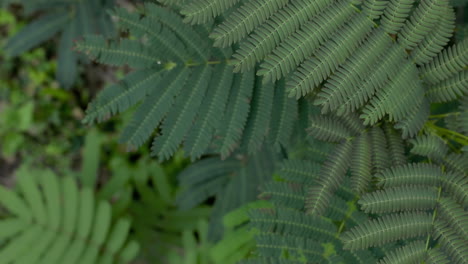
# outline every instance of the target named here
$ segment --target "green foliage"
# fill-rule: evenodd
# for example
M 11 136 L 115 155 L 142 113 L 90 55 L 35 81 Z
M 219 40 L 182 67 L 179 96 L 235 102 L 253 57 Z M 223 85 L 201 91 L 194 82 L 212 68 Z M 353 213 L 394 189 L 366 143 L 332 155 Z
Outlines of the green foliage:
M 97 199 L 91 189 L 85 188 L 79 190 L 77 184 L 73 178 L 67 177 L 60 178 L 50 171 L 34 171 L 26 168 L 18 172 L 18 191 L 12 191 L 1 186 L 0 190 L 2 205 L 9 212 L 1 221 L 2 246 L 0 252 L 3 262 L 8 263 L 13 261 L 27 263 L 75 263 L 83 261 L 87 263 L 127 263 L 138 255 L 139 245 L 134 241 L 128 241 L 130 220 L 123 218 L 112 220 L 111 206 L 108 202 Z M 38 239 L 42 242 L 34 246 L 33 245 Z
M 90 0 L 78 1 L 47 1 L 43 0 L 37 1 L 12 0 L 11 3 L 21 3 L 25 9 L 25 13 L 29 15 L 37 13 L 42 13 L 39 17 L 27 25 L 16 34 L 9 39 L 4 48 L 6 53 L 10 56 L 17 56 L 33 48 L 50 39 L 60 32 L 57 49 L 58 65 L 56 72 L 56 78 L 64 88 L 69 88 L 75 83 L 78 73 L 78 61 L 83 61 L 83 58 L 78 57 L 72 50 L 73 42 L 77 40 L 82 36 L 91 33 L 112 34 L 113 30 L 111 21 L 105 11 L 105 9 L 113 4 L 113 0 L 104 0 L 94 1 Z

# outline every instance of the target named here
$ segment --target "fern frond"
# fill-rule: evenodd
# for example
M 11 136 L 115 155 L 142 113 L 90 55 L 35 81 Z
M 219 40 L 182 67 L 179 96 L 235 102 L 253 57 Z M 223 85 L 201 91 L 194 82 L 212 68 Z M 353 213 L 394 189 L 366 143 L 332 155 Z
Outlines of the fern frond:
M 216 27 L 210 35 L 210 38 L 214 39 L 214 47 L 225 47 L 236 43 L 248 35 L 256 27 L 266 21 L 274 13 L 285 6 L 290 1 L 286 0 L 253 0 L 245 3 L 228 16 L 224 22 Z
M 466 207 L 468 206 L 468 179 L 465 175 L 457 173 L 450 173 L 445 174 L 447 175 L 441 179 L 441 184 L 444 190 L 454 199 L 459 203 Z
M 363 14 L 358 14 L 336 34 L 332 38 L 327 41 L 315 52 L 315 56 L 307 60 L 298 67 L 288 82 L 288 89 L 290 92 L 290 96 L 294 96 L 298 98 L 311 92 L 347 59 L 363 40 L 366 35 L 370 32 L 373 25 L 371 21 Z
M 131 13 L 127 10 L 123 8 L 116 8 L 112 14 L 117 20 L 121 28 L 129 30 L 135 37 L 139 38 L 148 37 L 148 45 L 155 48 L 160 51 L 158 54 L 165 54 L 166 57 L 173 58 L 179 61 L 184 61 L 188 59 L 189 55 L 183 44 L 177 38 L 175 34 L 156 20 L 150 17 L 142 17 L 137 13 Z
M 423 156 L 426 156 L 432 159 L 438 160 L 442 160 L 447 154 L 448 148 L 446 144 L 443 139 L 436 135 L 432 134 L 425 134 L 427 135 L 422 135 L 408 141 L 413 144 L 413 148 L 411 149 L 411 153 Z
M 418 108 L 408 114 L 409 115 L 396 123 L 395 128 L 402 130 L 402 138 L 406 139 L 407 138 L 415 136 L 423 127 L 429 117 L 430 111 L 430 106 L 428 100 L 423 97 L 422 102 Z
M 353 141 L 353 153 L 350 170 L 351 170 L 351 185 L 354 191 L 358 194 L 362 194 L 368 189 L 372 175 L 372 154 L 371 141 L 370 137 L 368 133 L 363 133 Z
M 149 69 L 131 73 L 122 80 L 116 84 L 109 86 L 102 90 L 89 106 L 86 112 L 86 118 L 82 121 L 86 123 L 101 122 L 107 119 L 111 116 L 121 113 L 135 105 L 149 94 L 150 94 L 153 87 L 158 85 L 162 78 L 163 69 L 158 70 L 156 69 Z
M 324 262 L 323 253 L 324 249 L 321 244 L 318 243 L 312 239 L 302 237 L 288 236 L 283 236 L 275 234 L 261 234 L 256 236 L 257 246 L 259 253 L 264 256 L 274 257 L 279 259 L 284 254 L 292 258 L 297 259 L 304 259 L 309 262 Z
M 463 71 L 458 73 L 449 78 L 429 87 L 426 92 L 426 96 L 428 97 L 431 102 L 446 102 L 454 100 L 464 95 L 468 94 L 468 70 Z
M 220 145 L 220 153 L 223 158 L 227 157 L 235 148 L 240 140 L 245 126 L 250 109 L 250 102 L 252 94 L 254 79 L 254 72 L 250 71 L 239 75 L 235 77 L 233 87 L 229 96 L 230 100 L 230 104 L 228 104 L 224 119 L 226 123 L 223 127 L 221 133 L 222 137 Z
M 468 163 L 465 161 L 468 160 L 468 153 L 465 153 L 467 152 L 459 154 L 455 153 L 451 153 L 446 157 L 443 160 L 443 162 L 449 171 L 453 171 L 462 174 L 466 173 L 468 170 Z
M 430 63 L 423 66 L 420 73 L 424 80 L 431 84 L 435 84 L 450 77 L 455 74 L 461 71 L 465 68 L 468 63 L 468 39 L 466 39 L 443 51 Z
M 233 56 L 234 60 L 233 62 L 236 71 L 246 71 L 253 68 L 254 64 L 264 58 L 269 53 L 282 41 L 296 30 L 311 17 L 321 11 L 333 1 L 329 0 L 311 1 L 299 0 L 290 3 L 279 11 L 273 14 L 271 18 L 261 25 L 244 41 L 240 43 L 240 47 Z
M 428 36 L 430 32 L 435 26 L 439 19 L 445 12 L 448 5 L 448 0 L 427 0 L 419 3 L 419 4 L 412 14 L 408 22 L 402 28 L 398 38 L 398 43 L 407 50 L 411 50 L 419 44 L 424 38 Z
M 371 125 L 382 119 L 385 114 L 389 114 L 390 120 L 393 121 L 398 121 L 409 114 L 413 110 L 420 105 L 422 98 L 416 95 L 423 93 L 422 83 L 417 78 L 418 71 L 414 65 L 408 62 L 402 66 L 399 72 L 385 89 L 379 89 L 374 96 L 365 107 L 361 116 L 364 120 L 364 124 Z
M 183 23 L 178 15 L 171 11 L 158 5 L 146 3 L 145 7 L 147 11 L 147 16 L 157 21 L 166 27 L 174 32 L 193 53 L 195 57 L 200 59 L 203 61 L 209 61 L 209 52 L 207 52 L 210 48 L 210 47 L 207 41 L 202 39 L 202 38 L 193 28 L 188 25 Z
M 197 122 L 195 122 L 193 129 L 187 136 L 184 146 L 184 149 L 187 155 L 191 157 L 192 160 L 199 158 L 208 148 L 211 142 L 215 132 L 220 126 L 222 115 L 219 114 L 223 112 L 229 100 L 229 95 L 234 75 L 232 73 L 232 67 L 222 64 L 216 66 L 213 70 L 211 81 L 209 85 L 208 92 L 206 92 L 212 96 L 206 96 L 203 100 Z
M 343 123 L 352 133 L 354 136 L 358 136 L 365 132 L 367 128 L 364 126 L 357 113 L 350 113 L 345 116 L 339 116 L 337 117 L 339 121 Z
M 440 17 L 433 30 L 432 29 L 422 42 L 414 48 L 411 54 L 412 59 L 416 64 L 421 65 L 425 64 L 429 62 L 441 52 L 445 46 L 449 41 L 453 33 L 455 26 L 455 12 L 451 7 L 447 5 L 444 12 L 440 16 Z
M 444 197 L 440 199 L 438 209 L 438 214 L 441 218 L 445 219 L 450 226 L 454 228 L 457 234 L 460 234 L 463 238 L 468 238 L 468 212 L 462 207 L 458 204 L 452 199 Z
M 324 216 L 334 221 L 343 221 L 343 219 L 346 219 L 346 227 L 351 228 L 366 221 L 368 219 L 367 215 L 358 210 L 358 209 L 354 203 L 349 203 L 337 196 L 333 196 L 324 214 Z
M 391 264 L 412 263 L 420 263 L 425 260 L 426 256 L 428 250 L 427 250 L 425 241 L 417 240 L 395 250 L 386 255 L 378 264 Z
M 298 210 L 303 210 L 305 203 L 305 195 L 306 191 L 304 186 L 297 184 L 293 183 L 275 182 L 269 182 L 262 187 L 262 191 L 261 198 L 265 198 L 279 206 L 290 208 Z
M 443 176 L 442 172 L 440 167 L 435 165 L 423 163 L 411 163 L 387 169 L 377 174 L 376 177 L 378 180 L 378 185 L 386 188 L 403 186 L 408 185 L 425 185 L 436 186 L 440 181 Z
M 282 87 L 274 87 L 273 83 L 267 84 L 261 84 L 259 79 L 257 81 L 256 88 L 254 89 L 251 109 L 247 123 L 243 143 L 243 145 L 247 146 L 248 153 L 252 154 L 258 151 L 262 146 L 266 137 L 268 136 L 270 128 L 270 123 L 273 122 L 272 115 L 274 103 L 274 96 L 278 97 L 278 92 L 274 89 L 282 89 Z
M 179 207 L 183 209 L 189 209 L 194 207 L 205 200 L 209 197 L 215 195 L 220 189 L 224 185 L 228 182 L 228 179 L 223 176 L 231 174 L 238 169 L 240 165 L 238 161 L 233 159 L 230 159 L 223 162 L 218 158 L 208 158 L 193 164 L 178 175 L 178 179 L 182 188 L 190 188 L 190 192 L 184 191 L 178 194 L 176 202 Z
M 388 50 L 392 44 L 391 40 L 386 33 L 381 30 L 375 30 L 366 40 L 356 52 L 337 69 L 317 95 L 317 97 L 313 104 L 322 106 L 322 113 L 326 113 L 334 110 L 341 106 L 347 99 L 349 97 L 350 91 L 355 90 L 361 85 L 362 81 L 367 78 L 371 69 L 374 65 Z
M 392 34 L 397 34 L 404 25 L 405 22 L 411 11 L 413 6 L 414 0 L 390 0 L 384 11 L 384 14 L 381 19 L 381 26 L 387 33 Z
M 122 39 L 118 43 L 111 41 L 107 41 L 100 35 L 93 36 L 85 36 L 84 41 L 80 41 L 75 47 L 79 51 L 85 52 L 90 58 L 101 63 L 111 65 L 118 66 L 126 64 L 133 68 L 148 68 L 157 65 L 163 58 L 160 57 L 153 50 L 134 40 Z
M 460 124 L 459 128 L 461 133 L 463 133 L 466 135 L 468 135 L 468 95 L 467 95 L 460 99 L 460 103 L 459 108 L 460 114 L 458 118 Z
M 381 0 L 365 0 L 367 1 L 363 1 L 363 12 L 368 15 L 370 19 L 374 20 L 379 18 L 383 13 L 389 1 Z
M 468 261 L 468 244 L 466 238 L 462 237 L 456 233 L 454 229 L 450 228 L 448 224 L 444 221 L 439 219 L 435 222 L 434 227 L 434 238 L 438 239 L 438 243 L 440 244 L 444 251 L 448 253 L 453 262 L 458 264 L 467 263 Z
M 443 251 L 439 248 L 430 248 L 432 249 L 428 250 L 427 257 L 425 260 L 427 264 L 450 264 L 451 262 Z
M 297 100 L 288 97 L 287 92 L 285 88 L 284 81 L 280 81 L 277 85 L 276 88 L 273 105 L 275 106 L 272 111 L 272 115 L 276 118 L 271 118 L 269 137 L 273 146 L 279 149 L 283 146 L 287 145 L 292 134 L 293 133 L 294 123 L 297 119 L 298 113 L 298 105 Z
M 359 202 L 363 210 L 367 213 L 384 213 L 414 210 L 423 210 L 435 208 L 438 198 L 438 190 L 434 188 L 410 186 L 402 186 L 404 187 L 388 188 L 363 195 Z
M 307 215 L 299 211 L 282 208 L 276 208 L 273 210 L 255 210 L 249 212 L 251 227 L 258 229 L 263 233 L 268 233 L 272 232 L 282 235 L 304 237 L 312 237 L 317 241 L 326 242 L 335 240 L 336 227 L 332 222 L 316 216 Z
M 303 184 L 310 185 L 319 177 L 320 167 L 318 163 L 313 162 L 304 160 L 293 159 L 289 159 L 281 162 L 279 172 L 281 178 L 286 180 Z
M 188 131 L 192 127 L 193 121 L 199 109 L 206 92 L 212 72 L 210 66 L 206 66 L 202 67 L 198 67 L 192 71 L 191 81 L 185 85 L 181 92 L 187 95 L 184 97 L 177 97 L 177 98 L 174 104 L 175 110 L 170 112 L 166 117 L 162 127 L 162 135 L 156 138 L 153 142 L 151 150 L 153 156 L 157 155 L 160 160 L 165 160 L 170 158 L 177 150 L 179 145 L 183 140 Z
M 351 158 L 352 145 L 350 141 L 341 142 L 328 157 L 322 168 L 321 178 L 318 180 L 316 185 L 310 187 L 308 191 L 305 205 L 306 209 L 309 214 L 322 214 L 326 208 L 333 193 L 341 183 L 349 166 Z
M 154 91 L 146 98 L 142 105 L 138 108 L 133 117 L 131 122 L 125 128 L 120 137 L 120 142 L 127 143 L 129 147 L 139 147 L 150 137 L 154 130 L 162 120 L 172 105 L 175 97 L 184 85 L 189 75 L 190 71 L 186 69 L 174 69 L 164 76 L 160 83 L 158 85 L 163 87 L 163 92 L 161 93 Z
M 431 230 L 432 226 L 432 215 L 424 213 L 403 213 L 387 215 L 373 220 L 370 220 L 362 224 L 351 229 L 343 234 L 342 239 L 345 248 L 350 250 L 363 249 L 373 246 L 377 246 L 401 239 L 406 239 L 420 236 L 428 234 Z
M 334 142 L 339 142 L 347 139 L 351 137 L 351 133 L 348 128 L 344 126 L 341 122 L 332 116 L 315 115 L 311 117 L 310 122 L 311 126 L 308 128 L 309 134 L 315 138 L 323 141 Z
M 406 157 L 405 156 L 405 152 L 404 143 L 402 139 L 396 132 L 390 124 L 390 123 L 386 122 L 384 125 L 384 130 L 386 138 L 388 149 L 392 163 L 393 166 L 397 166 L 402 165 L 407 163 Z
M 213 18 L 218 16 L 231 7 L 236 4 L 240 0 L 194 0 L 184 6 L 180 13 L 185 16 L 184 21 L 185 23 L 196 24 L 202 24 L 212 20 Z
M 352 5 L 345 1 L 338 1 L 330 6 L 323 12 L 318 14 L 308 22 L 301 26 L 301 28 L 288 37 L 265 58 L 264 62 L 260 65 L 261 69 L 256 74 L 262 76 L 264 82 L 276 81 L 285 76 L 299 65 L 305 59 L 312 55 L 315 50 L 322 44 L 348 20 L 355 11 Z
M 337 115 L 343 115 L 352 112 L 364 105 L 367 101 L 370 98 L 374 95 L 376 91 L 387 85 L 389 77 L 397 75 L 400 69 L 401 65 L 405 63 L 406 53 L 397 45 L 392 45 L 386 54 L 382 61 L 380 61 L 373 65 L 365 77 L 361 79 L 360 84 L 353 89 L 348 91 L 346 99 L 342 102 L 338 100 L 337 105 L 341 104 L 337 109 Z
M 375 127 L 375 126 L 370 129 L 370 134 L 372 150 L 372 157 L 373 173 L 378 173 L 384 170 L 390 166 L 390 159 L 389 154 L 387 148 L 387 144 L 384 132 L 380 127 Z

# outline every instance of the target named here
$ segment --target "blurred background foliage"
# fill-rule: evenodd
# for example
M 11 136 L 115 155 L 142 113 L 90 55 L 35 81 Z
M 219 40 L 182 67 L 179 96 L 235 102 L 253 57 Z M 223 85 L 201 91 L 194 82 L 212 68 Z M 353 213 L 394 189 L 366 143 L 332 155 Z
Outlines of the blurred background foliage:
M 7 57 L 4 49 L 0 49 L 0 184 L 11 188 L 15 185 L 17 172 L 26 170 L 33 175 L 43 169 L 49 169 L 60 176 L 73 175 L 82 187 L 93 188 L 98 199 L 109 201 L 112 205 L 113 218 L 129 217 L 132 221 L 131 237 L 140 243 L 140 253 L 134 263 L 184 263 L 189 264 L 204 263 L 233 263 L 247 253 L 253 245 L 252 235 L 243 232 L 244 240 L 232 240 L 232 235 L 215 244 L 207 240 L 208 220 L 211 208 L 210 203 L 188 210 L 181 211 L 177 209 L 175 198 L 179 189 L 175 176 L 190 163 L 180 153 L 168 162 L 160 164 L 150 159 L 146 149 L 142 149 L 129 153 L 118 142 L 118 132 L 124 119 L 131 117 L 131 112 L 122 117 L 116 118 L 97 127 L 92 128 L 84 126 L 81 122 L 88 102 L 106 83 L 114 81 L 121 77 L 127 69 L 106 68 L 102 66 L 90 65 L 79 70 L 80 74 L 73 89 L 66 89 L 55 79 L 58 61 L 54 45 L 59 39 L 53 38 L 38 47 L 22 53 L 16 57 Z M 7 40 L 27 25 L 29 17 L 23 17 L 17 6 L 6 8 L 6 2 L 2 2 L 3 6 L 0 10 L 0 47 L 5 46 Z M 235 226 L 231 225 L 226 227 L 229 235 Z M 243 247 L 244 251 L 238 251 L 239 247 Z

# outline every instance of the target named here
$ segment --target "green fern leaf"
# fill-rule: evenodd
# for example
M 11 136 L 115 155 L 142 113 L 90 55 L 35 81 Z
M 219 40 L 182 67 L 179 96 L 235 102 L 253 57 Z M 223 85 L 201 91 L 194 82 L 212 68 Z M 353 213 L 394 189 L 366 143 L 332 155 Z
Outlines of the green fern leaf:
M 446 144 L 443 139 L 436 135 L 432 134 L 422 135 L 408 141 L 413 144 L 413 148 L 411 149 L 411 153 L 419 155 L 428 157 L 435 160 L 441 160 L 447 155 L 448 148 Z
M 428 97 L 431 102 L 446 102 L 454 100 L 464 95 L 468 94 L 468 71 L 465 70 L 455 75 L 436 84 L 429 87 L 426 92 L 426 96 Z
M 362 133 L 353 143 L 353 154 L 350 168 L 351 172 L 351 185 L 354 191 L 358 194 L 362 194 L 368 189 L 369 185 L 372 175 L 372 154 L 371 141 L 370 137 L 368 133 Z
M 296 30 L 311 17 L 323 10 L 326 6 L 332 2 L 331 0 L 309 1 L 300 0 L 289 3 L 284 8 L 273 14 L 271 18 L 261 25 L 244 41 L 240 43 L 240 47 L 233 56 L 234 60 L 233 63 L 236 71 L 241 71 L 243 72 L 253 68 L 254 64 L 262 59 L 276 47 L 279 43 Z
M 448 171 L 453 171 L 457 173 L 463 174 L 467 172 L 468 170 L 468 164 L 466 161 L 468 158 L 468 153 L 464 152 L 466 153 L 459 154 L 455 153 L 451 153 L 444 158 L 443 162 L 447 167 Z
M 184 22 L 192 24 L 199 24 L 206 23 L 211 20 L 215 17 L 218 16 L 231 7 L 236 4 L 240 0 L 196 0 L 191 2 L 184 6 L 180 13 L 185 16 Z
M 384 126 L 384 130 L 388 147 L 388 149 L 392 163 L 390 163 L 394 166 L 397 166 L 402 165 L 407 163 L 406 157 L 405 156 L 405 152 L 404 143 L 401 137 L 400 137 L 389 123 L 385 123 Z
M 262 146 L 270 130 L 270 123 L 273 122 L 272 114 L 274 103 L 274 97 L 277 92 L 271 92 L 276 89 L 280 89 L 280 87 L 275 88 L 273 84 L 260 84 L 260 80 L 257 80 L 256 88 L 254 91 L 252 102 L 252 108 L 246 125 L 246 129 L 243 142 L 243 146 L 247 146 L 248 153 L 252 154 L 258 151 Z
M 281 258 L 284 253 L 294 259 L 304 259 L 309 262 L 324 262 L 323 253 L 324 249 L 321 244 L 318 243 L 312 239 L 302 237 L 288 236 L 283 236 L 275 234 L 265 234 L 261 234 L 256 236 L 257 245 L 256 245 L 258 250 L 261 255 L 266 256 L 277 258 Z
M 334 33 L 339 29 L 342 24 L 354 14 L 355 10 L 352 5 L 344 1 L 338 1 L 330 6 L 322 13 L 317 14 L 313 19 L 305 24 L 298 30 L 286 39 L 267 56 L 261 65 L 261 69 L 256 74 L 262 76 L 264 82 L 276 81 L 285 76 L 299 65 L 303 61 L 308 57 L 312 55 L 314 51 Z
M 216 27 L 210 35 L 210 38 L 214 38 L 214 47 L 225 47 L 236 43 L 245 37 L 260 24 L 266 21 L 269 17 L 288 3 L 288 0 L 253 0 L 245 3 L 228 16 L 224 22 Z
M 417 78 L 418 73 L 416 68 L 413 64 L 405 63 L 400 70 L 398 74 L 385 89 L 381 89 L 376 92 L 376 94 L 364 108 L 361 117 L 366 125 L 372 125 L 381 119 L 382 119 L 385 114 L 389 114 L 389 119 L 392 121 L 400 121 L 421 104 L 423 98 L 416 95 L 423 93 L 422 83 Z
M 379 18 L 383 14 L 386 7 L 389 2 L 390 1 L 380 0 L 365 0 L 367 1 L 363 1 L 363 11 L 368 15 L 370 19 L 375 20 Z
M 303 184 L 311 185 L 319 176 L 320 167 L 318 163 L 302 160 L 291 159 L 289 160 L 284 160 L 280 165 L 280 169 L 279 173 L 282 179 Z
M 351 55 L 352 51 L 356 49 L 366 34 L 370 32 L 373 25 L 371 21 L 363 14 L 358 14 L 336 34 L 322 45 L 317 51 L 314 57 L 307 60 L 298 67 L 288 82 L 288 89 L 290 92 L 290 96 L 294 96 L 298 98 L 312 92 L 315 88 L 331 74 L 341 64 Z
M 150 17 L 142 17 L 137 13 L 131 13 L 122 8 L 117 8 L 112 14 L 117 20 L 121 28 L 129 30 L 135 37 L 139 38 L 148 37 L 148 45 L 158 49 L 160 51 L 165 51 L 158 54 L 164 54 L 171 58 L 176 58 L 177 60 L 184 61 L 189 58 L 189 55 L 181 42 L 177 40 L 176 34 L 169 30 L 156 20 Z
M 376 175 L 376 177 L 378 180 L 378 185 L 386 188 L 402 186 L 409 185 L 424 185 L 437 186 L 437 185 L 443 176 L 441 169 L 436 165 L 421 163 L 411 163 L 403 165 L 400 166 L 392 167 L 383 171 Z
M 378 173 L 384 170 L 390 166 L 390 159 L 389 154 L 387 148 L 387 144 L 384 132 L 380 127 L 372 127 L 370 130 L 370 134 L 372 150 L 372 157 L 373 173 Z
M 165 8 L 152 4 L 147 3 L 145 7 L 147 11 L 147 16 L 152 19 L 157 21 L 166 27 L 174 32 L 189 48 L 189 50 L 192 50 L 195 57 L 203 61 L 207 61 L 209 58 L 209 52 L 207 52 L 209 49 L 208 42 L 203 40 L 200 36 L 193 28 L 188 25 L 183 23 L 178 15 L 166 8 Z
M 229 97 L 231 98 L 230 103 L 227 107 L 225 119 L 227 121 L 221 131 L 222 138 L 220 145 L 220 151 L 222 158 L 227 157 L 234 149 L 240 141 L 247 119 L 250 109 L 250 103 L 254 80 L 254 72 L 250 71 L 237 76 L 234 81 L 234 86 Z
M 424 65 L 421 70 L 421 74 L 424 80 L 431 84 L 435 84 L 450 77 L 464 69 L 468 63 L 468 39 L 467 39 L 441 52 L 431 63 Z
M 378 62 L 372 66 L 372 70 L 361 80 L 360 84 L 354 89 L 349 91 L 346 99 L 342 102 L 337 102 L 337 114 L 342 115 L 350 113 L 363 106 L 367 101 L 370 98 L 374 95 L 376 91 L 381 89 L 387 85 L 389 77 L 397 75 L 401 66 L 405 61 L 406 53 L 397 45 L 392 45 L 381 62 Z
M 426 254 L 427 254 L 427 250 L 425 241 L 417 240 L 395 250 L 386 255 L 387 256 L 378 263 L 381 264 L 391 264 L 412 263 L 420 263 L 425 260 Z
M 453 227 L 457 234 L 459 234 L 466 239 L 468 236 L 468 212 L 462 207 L 458 204 L 452 199 L 443 197 L 445 198 L 440 198 L 438 210 L 438 215 L 447 221 L 451 227 Z
M 448 5 L 448 0 L 430 0 L 428 1 L 420 2 L 416 9 L 411 15 L 409 20 L 403 27 L 399 35 L 398 42 L 403 47 L 408 50 L 411 50 L 419 44 L 424 38 L 428 36 L 429 32 L 433 29 L 438 21 L 439 17 L 444 14 Z
M 322 113 L 327 113 L 328 111 L 332 111 L 340 107 L 347 99 L 350 91 L 358 89 L 364 79 L 368 78 L 369 73 L 374 65 L 388 50 L 392 44 L 391 40 L 386 33 L 381 30 L 375 30 L 371 35 L 352 56 L 341 65 L 330 78 L 319 93 L 317 95 L 317 99 L 315 99 L 314 104 L 322 106 Z
M 338 145 L 328 157 L 322 168 L 323 172 L 316 185 L 310 187 L 307 194 L 306 203 L 306 209 L 309 214 L 322 214 L 325 210 L 333 193 L 341 183 L 350 164 L 351 158 L 352 145 L 350 141 L 345 141 Z
M 350 250 L 363 249 L 373 246 L 377 246 L 401 239 L 405 239 L 422 236 L 427 234 L 431 231 L 432 225 L 432 215 L 424 213 L 404 213 L 400 214 L 393 214 L 384 216 L 374 220 L 370 220 L 356 227 L 355 227 L 343 234 L 342 239 L 345 248 Z
M 154 91 L 149 95 L 135 113 L 133 118 L 130 124 L 126 126 L 121 136 L 120 141 L 128 144 L 128 146 L 132 148 L 141 146 L 150 136 L 169 110 L 173 103 L 174 97 L 181 90 L 189 75 L 190 71 L 186 69 L 174 69 L 164 76 L 159 84 L 164 89 L 162 94 Z
M 434 237 L 438 239 L 438 243 L 440 244 L 444 251 L 448 253 L 454 263 L 460 264 L 468 262 L 468 244 L 466 238 L 460 236 L 460 234 L 457 234 L 454 229 L 450 228 L 446 222 L 442 220 L 438 220 L 435 224 L 434 231 Z
M 287 146 L 293 132 L 294 124 L 297 118 L 298 114 L 298 107 L 297 100 L 288 97 L 287 92 L 284 85 L 284 81 L 280 81 L 276 88 L 274 100 L 273 105 L 275 106 L 272 111 L 272 115 L 276 118 L 271 118 L 269 139 L 270 138 L 272 145 L 279 149 L 283 146 Z
M 427 257 L 425 261 L 429 264 L 448 264 L 452 263 L 450 261 L 444 252 L 439 248 L 433 248 L 430 250 L 428 250 Z
M 85 52 L 92 59 L 104 64 L 115 65 L 117 66 L 127 64 L 133 68 L 147 68 L 156 65 L 160 62 L 161 58 L 156 55 L 158 53 L 153 53 L 153 50 L 148 48 L 137 41 L 124 39 L 119 42 L 121 43 L 107 42 L 100 34 L 95 36 L 88 36 L 84 38 L 84 41 L 80 42 L 76 45 L 76 50 Z
M 415 136 L 422 128 L 428 119 L 430 112 L 429 106 L 429 102 L 423 97 L 422 102 L 418 108 L 408 114 L 409 115 L 396 123 L 395 128 L 402 130 L 402 138 L 406 139 L 407 138 Z
M 348 128 L 336 119 L 331 116 L 313 115 L 310 121 L 311 125 L 308 129 L 310 135 L 317 139 L 324 141 L 333 142 L 338 142 L 347 139 L 351 137 L 351 133 Z
M 273 182 L 269 182 L 262 187 L 262 191 L 261 198 L 267 199 L 277 205 L 298 210 L 303 210 L 305 203 L 305 194 L 306 192 L 305 187 L 294 183 Z
M 332 222 L 326 221 L 320 217 L 307 215 L 302 212 L 294 210 L 280 208 L 276 208 L 273 210 L 255 210 L 249 212 L 251 227 L 259 230 L 263 233 L 274 232 L 275 234 L 288 235 L 301 237 L 314 237 L 315 241 L 326 242 L 335 240 L 336 228 Z
M 425 64 L 429 62 L 441 52 L 445 46 L 449 41 L 453 33 L 455 26 L 455 12 L 451 7 L 447 5 L 444 11 L 441 15 L 433 30 L 432 29 L 422 42 L 414 48 L 411 54 L 412 59 L 416 64 L 421 65 Z
M 437 189 L 424 187 L 410 187 L 406 186 L 404 187 L 388 188 L 363 195 L 359 202 L 363 210 L 367 213 L 382 213 L 415 210 L 422 210 L 435 208 L 437 203 L 438 195 Z
M 111 116 L 121 113 L 135 105 L 146 97 L 150 93 L 152 88 L 160 83 L 163 70 L 159 69 L 147 69 L 149 70 L 137 71 L 130 74 L 118 83 L 107 87 L 102 91 L 98 95 L 95 99 L 89 106 L 86 112 L 86 118 L 82 121 L 89 124 L 96 121 L 100 122 L 107 119 Z
M 174 106 L 177 110 L 169 112 L 162 126 L 162 135 L 156 138 L 155 139 L 152 146 L 152 155 L 157 155 L 161 161 L 170 158 L 177 150 L 179 145 L 183 140 L 188 131 L 192 127 L 193 121 L 199 109 L 206 92 L 212 72 L 211 71 L 211 66 L 197 67 L 192 73 L 191 79 L 191 83 L 185 85 L 181 92 L 187 95 L 186 97 L 177 97 Z
M 199 120 L 194 125 L 192 132 L 188 134 L 185 143 L 184 149 L 191 158 L 193 160 L 199 158 L 207 149 L 211 143 L 213 137 L 216 129 L 220 126 L 221 121 L 221 117 L 220 113 L 224 111 L 229 98 L 228 98 L 234 75 L 232 73 L 232 67 L 223 64 L 219 64 L 213 71 L 213 77 L 209 86 L 207 94 L 212 94 L 212 96 L 207 96 L 202 103 L 200 112 L 198 116 Z M 229 90 L 225 88 L 229 86 Z
M 382 27 L 387 33 L 392 34 L 397 34 L 404 25 L 405 22 L 411 11 L 413 6 L 414 0 L 390 0 L 384 11 L 384 14 L 381 19 L 381 23 Z

